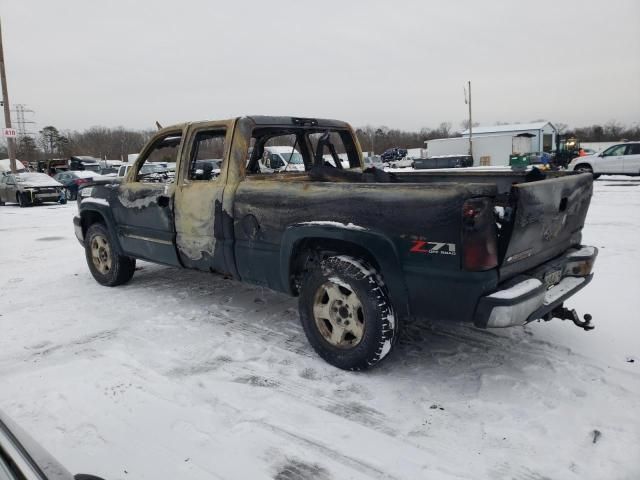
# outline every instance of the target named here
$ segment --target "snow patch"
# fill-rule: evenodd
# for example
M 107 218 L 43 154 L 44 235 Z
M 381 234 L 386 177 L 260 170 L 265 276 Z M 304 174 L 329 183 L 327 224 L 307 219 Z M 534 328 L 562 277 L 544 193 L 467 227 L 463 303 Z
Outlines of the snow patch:
M 336 277 L 330 277 L 328 280 L 333 283 L 337 285 L 347 289 L 350 291 L 352 291 L 352 289 L 347 283 L 340 279 Z
M 101 198 L 96 198 L 88 197 L 82 199 L 81 204 L 91 203 L 105 206 L 110 207 L 110 206 L 109 202 L 105 199 Z
M 312 221 L 308 222 L 302 222 L 297 225 L 316 225 L 331 226 L 341 228 L 358 231 L 366 231 L 367 229 L 363 227 L 350 223 L 346 224 L 338 222 L 332 221 Z
M 520 297 L 536 289 L 542 285 L 541 281 L 532 278 L 519 283 L 507 289 L 498 291 L 488 296 L 488 298 L 499 299 L 512 299 Z
M 360 263 L 351 257 L 344 255 L 340 255 L 335 257 L 352 265 L 356 267 L 359 271 L 368 276 L 374 274 L 375 272 L 365 267 Z

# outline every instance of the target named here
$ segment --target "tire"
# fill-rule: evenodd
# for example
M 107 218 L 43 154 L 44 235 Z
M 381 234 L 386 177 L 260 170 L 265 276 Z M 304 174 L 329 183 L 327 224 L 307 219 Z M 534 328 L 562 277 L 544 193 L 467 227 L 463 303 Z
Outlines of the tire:
M 398 323 L 378 272 L 359 259 L 344 255 L 326 257 L 308 271 L 302 280 L 299 301 L 299 309 L 301 322 L 308 340 L 318 355 L 333 366 L 346 370 L 363 370 L 374 366 L 389 354 L 398 337 Z
M 71 189 L 67 188 L 65 190 L 65 194 L 66 198 L 68 201 L 72 201 L 76 200 L 77 196 L 77 191 L 75 194 Z
M 16 192 L 16 200 L 20 207 L 20 208 L 24 208 L 29 206 L 31 205 L 27 198 L 25 194 L 23 193 L 18 192 L 17 194 Z
M 591 166 L 587 164 L 578 164 L 574 169 L 574 171 L 582 173 L 590 173 L 592 174 L 594 179 L 596 179 L 601 175 L 597 174 L 594 174 Z
M 85 236 L 85 250 L 86 260 L 90 271 L 96 281 L 101 284 L 107 286 L 117 286 L 128 282 L 132 277 L 135 271 L 135 259 L 120 254 L 114 246 L 111 236 L 106 226 L 101 223 L 94 223 L 89 228 Z

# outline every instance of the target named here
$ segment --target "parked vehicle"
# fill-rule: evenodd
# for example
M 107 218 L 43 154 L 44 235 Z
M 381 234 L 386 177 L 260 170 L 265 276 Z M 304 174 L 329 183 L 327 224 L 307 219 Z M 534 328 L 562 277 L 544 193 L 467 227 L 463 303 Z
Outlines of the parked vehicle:
M 169 177 L 175 175 L 175 164 L 171 165 L 166 162 L 156 162 L 152 163 L 148 163 L 141 169 L 140 173 L 152 177 L 156 176 L 159 178 Z M 117 174 L 117 177 L 125 177 L 134 164 L 124 164 L 119 167 Z
M 601 175 L 617 174 L 624 175 L 636 176 L 640 175 L 640 142 L 627 142 L 614 145 L 606 149 L 599 153 L 578 157 L 572 160 L 566 168 L 569 170 L 592 173 L 595 178 Z
M 100 160 L 96 158 L 88 156 L 72 156 L 69 161 L 69 170 L 76 171 L 80 171 L 87 170 L 95 172 L 99 174 L 102 168 L 100 164 Z
M 385 150 L 381 156 L 383 162 L 387 162 L 398 161 L 406 157 L 408 152 L 407 153 L 407 149 L 399 148 L 400 147 L 396 147 Z
M 413 160 L 412 167 L 417 170 L 428 169 L 451 168 L 456 168 L 473 167 L 473 157 L 470 155 L 443 155 L 441 156 L 437 156 L 426 158 L 422 158 Z
M 297 171 L 301 173 L 305 171 L 302 155 L 296 150 L 290 146 L 264 146 L 264 154 L 259 163 L 261 171 L 265 172 Z
M 93 171 L 68 171 L 57 173 L 53 178 L 65 187 L 65 197 L 70 200 L 76 200 L 78 191 L 81 186 L 91 183 L 96 178 L 102 178 L 99 174 Z
M 0 159 L 0 175 L 4 173 L 11 173 L 10 163 L 10 159 Z M 20 161 L 16 159 L 16 173 L 21 173 L 29 171 L 26 169 L 24 164 Z
M 380 155 L 376 155 L 372 156 L 368 156 L 363 158 L 363 163 L 365 168 L 367 168 L 374 167 L 379 169 L 383 169 L 384 165 L 384 164 Z
M 408 168 L 412 167 L 414 160 L 413 158 L 405 157 L 403 157 L 403 158 L 395 160 L 391 160 L 388 164 L 390 168 L 395 168 L 393 169 L 402 168 Z
M 520 325 L 539 319 L 564 318 L 590 330 L 589 317 L 582 321 L 562 303 L 590 282 L 597 248 L 581 245 L 581 232 L 592 194 L 592 176 L 567 172 L 453 170 L 404 173 L 362 172 L 361 152 L 350 125 L 334 120 L 259 116 L 220 121 L 182 124 L 160 130 L 143 149 L 131 172 L 119 183 L 101 182 L 83 189 L 74 223 L 76 236 L 84 248 L 88 267 L 96 281 L 107 286 L 121 285 L 132 279 L 137 258 L 173 266 L 225 273 L 235 279 L 298 296 L 300 317 L 309 342 L 322 358 L 339 368 L 357 370 L 375 365 L 392 350 L 402 324 L 418 317 L 472 321 L 480 328 Z M 267 142 L 276 137 L 296 138 L 307 172 L 262 173 L 259 166 Z M 193 166 L 200 143 L 214 139 L 225 144 L 221 175 L 207 180 L 194 179 Z M 151 182 L 141 170 L 157 158 L 171 158 L 177 162 L 176 177 L 172 183 Z M 350 169 L 343 168 L 336 151 L 347 151 Z M 324 152 L 331 151 L 336 167 L 326 166 Z M 254 146 L 247 161 L 247 144 Z
M 31 172 L 13 174 L 4 174 L 0 175 L 0 205 L 7 203 L 18 203 L 21 207 L 25 207 L 43 203 L 44 202 L 57 202 L 61 200 L 65 201 L 63 193 L 63 186 L 56 180 L 43 173 Z
M 218 159 L 204 159 L 193 162 L 192 166 L 195 170 L 193 173 L 193 178 L 197 180 L 209 180 L 214 178 L 219 175 L 221 170 L 222 160 Z
M 7 480 L 103 480 L 99 477 L 86 474 L 73 475 L 4 413 L 0 411 L 0 479 Z

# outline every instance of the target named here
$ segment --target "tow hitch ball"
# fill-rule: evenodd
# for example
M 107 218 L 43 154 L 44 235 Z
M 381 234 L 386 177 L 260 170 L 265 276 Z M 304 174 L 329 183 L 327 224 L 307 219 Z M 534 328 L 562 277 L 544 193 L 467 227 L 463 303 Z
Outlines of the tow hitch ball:
M 557 318 L 561 320 L 570 320 L 577 326 L 587 331 L 594 329 L 595 325 L 591 325 L 592 316 L 589 314 L 584 314 L 584 320 L 580 320 L 580 319 L 575 309 L 570 310 L 562 306 L 558 306 L 551 312 L 553 318 Z

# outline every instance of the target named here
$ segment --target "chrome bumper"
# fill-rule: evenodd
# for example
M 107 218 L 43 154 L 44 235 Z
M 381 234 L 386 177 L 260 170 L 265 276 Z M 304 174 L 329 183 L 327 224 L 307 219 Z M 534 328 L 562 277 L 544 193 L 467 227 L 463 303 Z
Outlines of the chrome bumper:
M 481 298 L 478 303 L 474 317 L 474 325 L 483 328 L 506 327 L 520 325 L 548 316 L 550 312 L 590 282 L 593 276 L 591 272 L 598 252 L 597 248 L 588 246 L 570 249 L 562 255 L 532 270 L 509 281 L 498 290 Z

